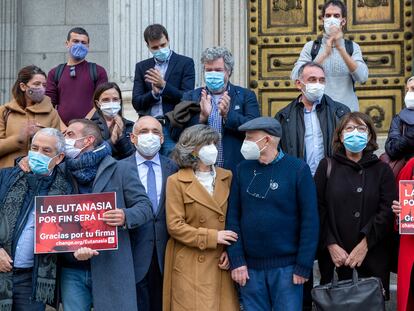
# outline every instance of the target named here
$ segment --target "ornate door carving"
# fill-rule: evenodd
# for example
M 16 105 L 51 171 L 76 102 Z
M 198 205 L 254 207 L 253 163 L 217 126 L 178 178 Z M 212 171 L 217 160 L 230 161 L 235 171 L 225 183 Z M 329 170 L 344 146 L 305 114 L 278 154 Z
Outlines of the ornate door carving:
M 413 0 L 346 0 L 348 15 L 345 36 L 359 44 L 370 72 L 368 81 L 363 85 L 357 85 L 357 94 L 359 98 L 360 110 L 370 115 L 374 120 L 379 132 L 387 132 L 393 115 L 399 112 L 403 106 L 406 79 L 412 75 L 413 53 Z M 322 24 L 320 16 L 324 0 L 249 0 L 249 81 L 251 89 L 255 91 L 261 104 L 262 114 L 272 116 L 297 96 L 298 92 L 290 78 L 290 72 L 304 44 L 321 34 Z

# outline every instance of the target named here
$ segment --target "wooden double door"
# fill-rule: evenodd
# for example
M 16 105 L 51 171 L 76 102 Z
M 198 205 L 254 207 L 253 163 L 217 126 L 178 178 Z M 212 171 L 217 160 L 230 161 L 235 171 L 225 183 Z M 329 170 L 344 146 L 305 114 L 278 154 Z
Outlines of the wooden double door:
M 379 132 L 387 133 L 392 117 L 401 110 L 404 104 L 405 86 L 406 81 L 412 74 L 414 41 L 413 36 L 413 0 L 345 0 L 348 12 L 345 37 L 355 41 L 360 45 L 366 63 L 369 69 L 369 80 L 362 85 L 357 85 L 357 94 L 359 98 L 360 111 L 368 114 L 372 117 Z M 249 0 L 249 87 L 255 91 L 262 109 L 262 114 L 272 116 L 296 97 L 298 92 L 290 78 L 291 71 L 305 43 L 316 38 L 322 34 L 323 23 L 321 17 L 321 10 L 324 0 Z

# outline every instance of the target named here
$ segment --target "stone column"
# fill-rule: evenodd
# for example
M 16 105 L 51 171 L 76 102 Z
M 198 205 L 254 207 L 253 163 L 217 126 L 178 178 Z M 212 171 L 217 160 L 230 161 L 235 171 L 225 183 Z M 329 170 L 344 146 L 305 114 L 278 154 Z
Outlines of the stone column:
M 123 95 L 126 99 L 125 112 L 133 120 L 136 115 L 128 102 L 131 98 L 135 71 L 135 64 L 140 61 L 151 57 L 143 37 L 144 30 L 150 24 L 159 23 L 165 26 L 169 35 L 171 48 L 176 52 L 193 58 L 196 65 L 196 86 L 200 84 L 200 73 L 199 56 L 202 49 L 202 34 L 203 30 L 202 9 L 202 0 L 109 0 L 109 68 L 110 80 L 117 82 L 123 91 Z
M 18 46 L 17 42 L 18 22 L 18 5 L 19 1 L 15 0 L 0 0 L 0 104 L 3 104 L 10 100 L 11 88 L 15 80 L 17 73 L 17 50 Z
M 234 84 L 246 87 L 248 80 L 248 60 L 247 49 L 248 45 L 247 28 L 247 0 L 203 0 L 203 7 L 204 28 L 203 37 L 203 48 L 216 45 L 227 47 L 232 53 L 235 59 L 235 68 L 231 80 Z

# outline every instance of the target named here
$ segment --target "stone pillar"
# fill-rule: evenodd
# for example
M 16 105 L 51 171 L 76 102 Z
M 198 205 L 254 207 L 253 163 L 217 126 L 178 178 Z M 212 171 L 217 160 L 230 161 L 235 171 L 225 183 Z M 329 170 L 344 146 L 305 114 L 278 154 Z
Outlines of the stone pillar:
M 151 57 L 143 37 L 144 30 L 150 24 L 159 23 L 165 26 L 168 32 L 170 41 L 170 47 L 176 52 L 193 58 L 196 65 L 196 86 L 200 85 L 200 77 L 201 67 L 198 60 L 202 49 L 202 34 L 203 30 L 202 9 L 202 0 L 109 0 L 109 68 L 110 80 L 117 82 L 123 91 L 125 115 L 133 120 L 137 117 L 131 105 L 131 100 L 135 68 L 135 64 L 140 61 Z
M 18 22 L 18 5 L 19 1 L 15 0 L 0 0 L 0 105 L 10 100 L 11 88 L 15 80 L 17 73 L 17 50 L 18 46 L 17 42 Z
M 227 47 L 232 53 L 235 59 L 235 68 L 231 80 L 234 84 L 246 87 L 248 82 L 248 60 L 247 49 L 248 45 L 247 28 L 247 0 L 203 0 L 203 7 L 204 28 L 203 37 L 203 48 L 216 45 Z

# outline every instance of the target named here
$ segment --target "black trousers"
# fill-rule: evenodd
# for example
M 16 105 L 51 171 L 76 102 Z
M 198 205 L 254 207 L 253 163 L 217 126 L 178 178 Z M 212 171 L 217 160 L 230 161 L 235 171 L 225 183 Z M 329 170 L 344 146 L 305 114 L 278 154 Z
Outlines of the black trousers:
M 145 277 L 141 281 L 136 284 L 136 288 L 138 307 L 138 311 L 162 311 L 162 300 L 163 282 L 163 278 L 158 265 L 157 254 L 155 248 L 154 249 L 153 254 L 150 266 L 148 271 Z

